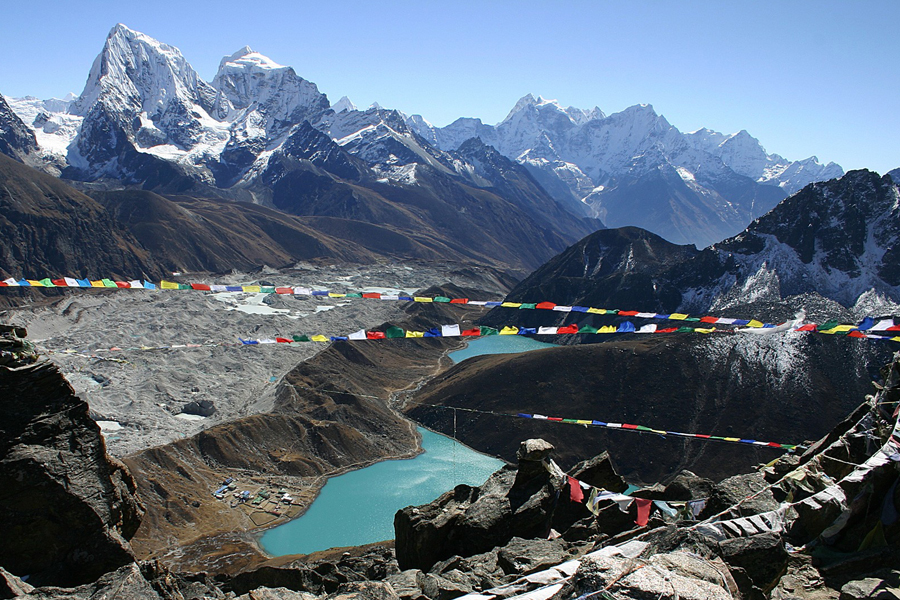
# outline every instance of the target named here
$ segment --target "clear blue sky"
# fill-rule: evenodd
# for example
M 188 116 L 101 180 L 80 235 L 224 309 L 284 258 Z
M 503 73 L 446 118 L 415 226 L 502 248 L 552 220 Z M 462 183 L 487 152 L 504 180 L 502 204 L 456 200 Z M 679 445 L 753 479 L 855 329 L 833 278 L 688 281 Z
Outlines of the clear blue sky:
M 0 92 L 9 96 L 53 97 L 80 91 L 110 28 L 118 21 L 179 48 L 203 78 L 212 79 L 221 57 L 247 44 L 313 82 L 334 101 L 347 94 L 360 108 L 375 102 L 444 125 L 461 116 L 479 117 L 486 123 L 498 123 L 520 97 L 530 92 L 581 108 L 599 107 L 608 114 L 638 103 L 649 103 L 682 132 L 707 127 L 729 134 L 746 128 L 767 150 L 795 160 L 813 155 L 849 169 L 866 167 L 883 173 L 900 165 L 900 34 L 900 1 L 811 1 L 583 1 L 353 1 L 175 1 L 85 0 L 75 2 L 6 2 L 0 22 L 4 50 L 0 62 Z

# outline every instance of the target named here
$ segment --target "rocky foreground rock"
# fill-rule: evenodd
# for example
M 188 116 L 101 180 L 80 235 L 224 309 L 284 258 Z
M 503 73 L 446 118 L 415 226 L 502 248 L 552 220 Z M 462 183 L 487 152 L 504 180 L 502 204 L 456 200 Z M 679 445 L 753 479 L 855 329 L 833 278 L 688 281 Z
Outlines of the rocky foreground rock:
M 79 399 L 54 365 L 29 354 L 23 331 L 7 328 L 2 332 L 4 363 L 0 368 L 0 529 L 4 541 L 0 545 L 0 565 L 14 573 L 28 576 L 33 585 L 74 585 L 92 581 L 107 572 L 134 560 L 128 541 L 138 527 L 143 509 L 135 494 L 136 484 L 124 465 L 108 455 L 98 425 L 90 417 L 87 403 Z
M 0 555 L 0 597 L 95 599 L 104 598 L 219 598 L 332 600 L 358 599 L 387 600 L 507 600 L 568 600 L 644 598 L 698 599 L 764 598 L 805 599 L 900 598 L 900 491 L 900 432 L 897 427 L 900 398 L 900 355 L 885 369 L 879 391 L 823 438 L 798 455 L 787 455 L 754 471 L 713 482 L 683 471 L 667 487 L 656 485 L 623 497 L 626 485 L 604 454 L 562 473 L 554 464 L 551 445 L 537 438 L 520 444 L 518 468 L 504 467 L 479 487 L 459 486 L 426 505 L 402 509 L 395 517 L 396 550 L 387 545 L 356 549 L 333 559 L 268 565 L 231 576 L 173 572 L 155 562 L 133 562 L 127 540 L 141 516 L 127 472 L 106 456 L 97 427 L 88 421 L 87 410 L 52 367 L 19 354 L 23 364 L 0 367 L 3 404 L 3 532 L 9 532 Z M 635 511 L 650 506 L 649 516 Z

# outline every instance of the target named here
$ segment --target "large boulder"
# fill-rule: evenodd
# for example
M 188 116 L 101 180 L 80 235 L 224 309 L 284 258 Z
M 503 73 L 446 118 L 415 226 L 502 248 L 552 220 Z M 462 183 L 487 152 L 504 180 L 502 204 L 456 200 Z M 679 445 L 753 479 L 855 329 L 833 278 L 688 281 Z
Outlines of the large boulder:
M 28 583 L 36 586 L 53 585 L 72 586 L 94 581 L 103 574 L 133 562 L 134 558 L 128 541 L 140 525 L 143 509 L 137 498 L 135 482 L 125 466 L 108 455 L 98 425 L 90 418 L 88 405 L 76 396 L 72 388 L 52 363 L 41 361 L 17 367 L 0 366 L 0 530 L 4 534 L 0 547 L 0 565 L 15 575 L 29 575 Z
M 485 552 L 497 546 L 505 545 L 515 536 L 525 538 L 546 537 L 550 530 L 554 508 L 559 500 L 556 483 L 544 464 L 553 447 L 542 440 L 529 440 L 521 444 L 518 454 L 519 462 L 518 470 L 506 466 L 495 473 L 480 487 L 461 485 L 427 505 L 407 507 L 397 512 L 394 520 L 396 557 L 401 570 L 416 568 L 427 571 L 437 562 L 455 555 L 468 556 Z
M 703 558 L 683 553 L 657 554 L 644 562 L 619 556 L 589 556 L 583 559 L 573 578 L 554 598 L 558 600 L 571 600 L 587 596 L 619 600 L 639 598 L 662 600 L 730 600 L 735 597 L 727 588 L 721 570 Z

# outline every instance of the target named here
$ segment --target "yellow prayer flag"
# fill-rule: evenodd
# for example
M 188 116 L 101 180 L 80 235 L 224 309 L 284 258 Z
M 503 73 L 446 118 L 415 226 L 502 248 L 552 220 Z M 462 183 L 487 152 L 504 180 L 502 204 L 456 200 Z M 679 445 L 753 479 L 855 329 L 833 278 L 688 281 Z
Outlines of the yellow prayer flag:
M 748 327 L 757 328 L 761 328 L 763 327 L 763 323 L 757 320 L 750 320 L 748 324 L 747 325 Z
M 330 340 L 326 336 L 322 335 L 312 335 L 310 339 L 315 342 L 329 342 Z
M 242 286 L 242 288 L 243 292 L 250 293 L 261 293 L 261 286 Z
M 592 307 L 588 308 L 587 313 L 600 314 L 606 314 L 606 309 L 599 309 L 597 308 Z
M 522 303 L 508 302 L 503 302 L 500 307 L 517 308 L 521 307 Z
M 340 293 L 330 292 L 329 291 L 328 296 L 332 298 L 341 298 L 346 297 L 346 293 Z
M 669 315 L 669 319 L 674 320 L 684 320 L 688 318 L 688 314 L 676 313 L 672 313 Z
M 413 298 L 415 302 L 429 303 L 433 302 L 433 298 L 427 297 L 419 297 L 417 296 Z
M 518 333 L 518 327 L 506 326 L 498 333 L 501 335 L 514 335 Z
M 105 286 L 101 280 L 91 280 L 90 283 L 91 283 L 91 287 L 97 287 L 101 288 L 105 287 Z
M 698 333 L 708 334 L 713 332 L 716 331 L 716 328 L 695 328 L 694 331 Z
M 827 330 L 820 330 L 819 333 L 827 333 L 831 334 L 845 332 L 855 329 L 857 328 L 853 325 L 839 325 L 835 327 Z
M 604 326 L 600 328 L 599 328 L 597 332 L 599 334 L 605 334 L 616 333 L 617 329 L 613 326 Z
M 576 424 L 591 425 L 592 423 L 592 421 L 590 420 L 576 420 Z
M 732 437 L 726 437 L 725 436 L 724 441 L 733 442 L 739 442 L 740 440 L 740 438 Z
M 33 287 L 45 287 L 43 283 L 40 282 L 42 281 L 36 280 L 25 280 Z
M 409 331 L 409 330 L 405 332 L 405 337 L 408 338 L 417 338 L 424 337 L 424 332 L 418 331 Z
M 177 290 L 178 288 L 178 284 L 176 283 L 171 282 L 163 280 L 160 284 L 160 288 L 163 289 L 173 289 Z

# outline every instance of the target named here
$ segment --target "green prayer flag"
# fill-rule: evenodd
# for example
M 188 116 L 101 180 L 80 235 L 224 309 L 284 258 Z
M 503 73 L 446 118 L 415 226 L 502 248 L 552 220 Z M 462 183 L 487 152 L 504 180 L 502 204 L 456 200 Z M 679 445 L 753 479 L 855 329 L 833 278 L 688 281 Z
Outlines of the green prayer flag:
M 105 278 L 101 280 L 105 288 L 106 287 L 112 288 L 116 288 L 118 287 L 114 281 Z
M 178 283 L 178 289 L 181 290 L 187 290 L 192 289 L 190 285 L 188 284 Z
M 260 292 L 263 293 L 270 294 L 274 294 L 275 292 L 275 288 L 273 287 L 261 287 Z
M 676 330 L 676 333 L 692 333 L 694 332 L 694 328 L 684 326 L 680 327 Z
M 823 331 L 832 329 L 840 325 L 840 321 L 836 320 L 831 320 L 817 327 L 819 331 Z
M 589 325 L 584 325 L 579 329 L 578 333 L 585 333 L 596 334 L 598 330 L 598 329 L 593 327 Z
M 39 280 L 39 283 L 46 287 L 56 287 L 54 283 L 48 278 L 44 278 L 46 279 Z
M 495 328 L 484 326 L 479 327 L 481 337 L 482 336 L 498 335 L 499 331 Z
M 683 320 L 685 321 L 691 321 L 696 322 L 700 321 L 700 318 L 696 317 L 688 317 Z
M 345 295 L 348 298 L 362 298 L 362 294 L 360 293 L 349 293 Z
M 450 298 L 443 296 L 437 296 L 433 298 L 433 302 L 445 303 L 449 303 L 451 300 Z
M 385 332 L 385 337 L 388 339 L 405 338 L 405 330 L 399 327 L 392 326 L 387 328 Z
M 294 342 L 311 342 L 310 338 L 306 335 L 293 335 L 292 338 Z
M 536 303 L 524 303 L 520 305 L 519 309 L 536 309 Z

